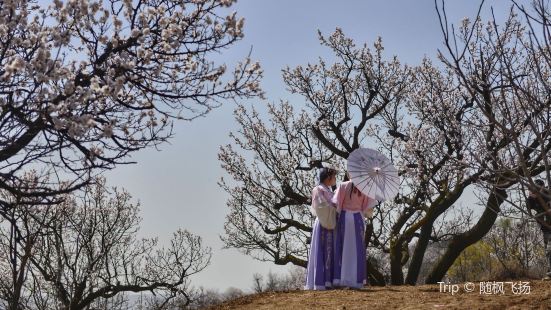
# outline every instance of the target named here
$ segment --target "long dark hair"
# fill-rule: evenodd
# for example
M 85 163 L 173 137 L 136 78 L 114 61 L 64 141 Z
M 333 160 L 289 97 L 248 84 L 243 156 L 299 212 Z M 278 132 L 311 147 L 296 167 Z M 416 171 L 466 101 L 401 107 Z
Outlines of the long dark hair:
M 356 188 L 353 182 L 354 181 L 350 181 L 352 186 L 351 187 L 349 196 L 350 200 L 352 197 L 352 193 L 359 193 L 359 195 L 362 195 L 363 193 L 361 191 Z
M 353 192 L 355 193 L 360 191 L 355 187 L 355 186 L 352 180 L 350 180 L 348 173 L 349 172 L 345 173 L 343 180 L 343 182 L 350 181 L 351 185 L 352 185 L 351 188 L 349 195 L 350 200 L 352 198 L 352 194 Z

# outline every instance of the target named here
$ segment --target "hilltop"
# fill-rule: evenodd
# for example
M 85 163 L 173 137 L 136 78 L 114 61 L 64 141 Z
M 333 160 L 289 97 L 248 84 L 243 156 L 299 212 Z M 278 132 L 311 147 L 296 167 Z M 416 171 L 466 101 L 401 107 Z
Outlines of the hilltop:
M 504 294 L 481 294 L 478 282 L 472 292 L 465 292 L 463 283 L 459 285 L 459 292 L 452 295 L 449 291 L 442 293 L 440 285 L 397 286 L 369 287 L 359 290 L 302 291 L 268 292 L 241 297 L 210 308 L 213 309 L 299 309 L 433 309 L 551 309 L 551 282 L 527 280 L 530 292 L 526 294 L 513 294 L 511 284 L 504 282 Z

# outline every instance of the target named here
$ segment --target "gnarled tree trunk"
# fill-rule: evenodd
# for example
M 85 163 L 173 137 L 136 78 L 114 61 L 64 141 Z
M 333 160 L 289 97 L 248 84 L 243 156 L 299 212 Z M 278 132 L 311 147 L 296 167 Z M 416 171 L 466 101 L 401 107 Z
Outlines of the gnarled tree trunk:
M 495 222 L 500 211 L 500 206 L 506 198 L 507 195 L 504 189 L 495 189 L 488 198 L 485 210 L 475 226 L 469 230 L 453 238 L 444 254 L 438 261 L 432 269 L 425 282 L 428 284 L 435 284 L 441 280 L 460 254 L 469 246 L 475 243 L 487 234 Z

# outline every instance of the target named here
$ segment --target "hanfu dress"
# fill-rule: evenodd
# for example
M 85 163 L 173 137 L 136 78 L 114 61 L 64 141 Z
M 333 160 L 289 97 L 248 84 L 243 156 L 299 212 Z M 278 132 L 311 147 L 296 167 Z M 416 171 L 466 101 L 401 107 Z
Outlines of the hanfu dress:
M 323 290 L 332 286 L 333 275 L 334 241 L 334 230 L 330 230 L 322 227 L 317 217 L 313 226 L 307 269 L 305 290 Z M 320 184 L 313 189 L 312 194 L 312 207 L 318 202 L 320 197 L 332 205 L 333 191 L 324 184 Z
M 355 188 L 352 181 L 340 183 L 333 197 L 333 201 L 337 207 L 338 219 L 335 231 L 335 246 L 333 282 L 333 286 L 341 286 L 355 288 L 361 288 L 366 282 L 366 255 L 365 232 L 365 222 L 364 217 L 371 214 L 377 201 L 365 195 Z

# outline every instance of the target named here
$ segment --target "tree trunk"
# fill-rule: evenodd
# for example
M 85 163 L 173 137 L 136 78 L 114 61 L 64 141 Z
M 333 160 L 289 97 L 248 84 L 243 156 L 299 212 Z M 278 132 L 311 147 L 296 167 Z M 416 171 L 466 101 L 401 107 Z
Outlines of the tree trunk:
M 428 222 L 422 226 L 420 235 L 417 243 L 409 266 L 407 275 L 405 283 L 411 285 L 415 285 L 417 281 L 426 250 L 429 242 L 432 231 L 434 220 Z
M 391 272 L 391 285 L 404 285 L 404 278 L 402 270 L 402 259 L 403 261 L 402 252 L 402 243 L 400 237 L 390 242 L 390 250 Z
M 444 276 L 460 254 L 469 246 L 482 239 L 488 232 L 496 221 L 498 214 L 500 210 L 500 206 L 507 197 L 505 190 L 501 189 L 494 189 L 494 192 L 491 193 L 488 199 L 485 210 L 475 226 L 469 230 L 459 235 L 454 237 L 448 246 L 445 253 L 435 265 L 426 279 L 426 284 L 434 284 L 442 280 Z

